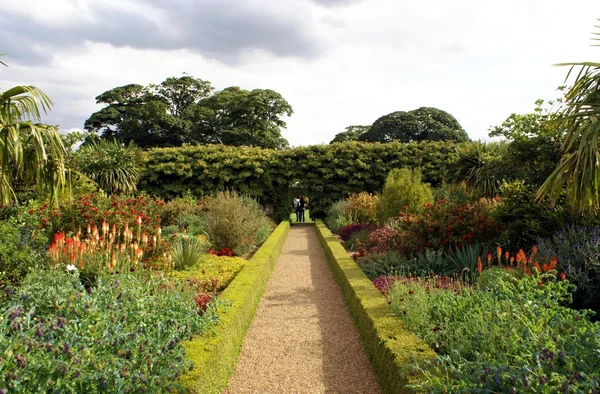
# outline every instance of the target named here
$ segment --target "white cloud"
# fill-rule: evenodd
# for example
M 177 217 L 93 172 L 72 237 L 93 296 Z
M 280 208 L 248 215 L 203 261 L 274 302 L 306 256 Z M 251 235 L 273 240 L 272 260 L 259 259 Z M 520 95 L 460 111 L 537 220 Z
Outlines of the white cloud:
M 552 99 L 558 97 L 555 88 L 562 83 L 567 69 L 552 67 L 553 63 L 596 59 L 600 49 L 590 47 L 589 39 L 600 14 L 600 4 L 595 0 L 572 0 L 568 6 L 560 0 L 485 2 L 475 0 L 403 2 L 391 0 L 352 1 L 324 7 L 301 0 L 272 1 L 254 0 L 221 1 L 234 17 L 218 16 L 220 21 L 243 21 L 242 16 L 271 18 L 273 29 L 260 32 L 255 21 L 247 20 L 237 32 L 234 24 L 227 25 L 231 30 L 214 32 L 211 45 L 197 44 L 202 37 L 178 37 L 179 43 L 189 43 L 189 47 L 177 45 L 171 51 L 147 41 L 147 37 L 127 37 L 123 32 L 140 32 L 141 27 L 112 25 L 119 37 L 93 35 L 89 41 L 56 42 L 35 36 L 37 26 L 61 28 L 97 23 L 91 2 L 81 1 L 47 1 L 6 0 L 0 15 L 18 15 L 29 18 L 28 40 L 0 43 L 0 53 L 7 47 L 14 53 L 3 58 L 11 67 L 1 70 L 4 89 L 12 84 L 34 84 L 45 90 L 57 103 L 48 123 L 59 123 L 63 129 L 82 127 L 85 119 L 98 109 L 93 97 L 111 88 L 130 83 L 156 83 L 184 72 L 209 81 L 218 89 L 234 85 L 247 89 L 262 88 L 276 90 L 288 100 L 295 110 L 283 135 L 294 145 L 327 143 L 348 125 L 369 124 L 389 112 L 415 109 L 421 106 L 437 107 L 453 114 L 474 139 L 486 138 L 488 127 L 501 123 L 512 112 L 530 112 L 537 98 Z M 159 0 L 103 2 L 108 9 L 124 12 L 114 18 L 122 24 L 128 14 L 141 13 L 145 20 L 160 26 L 158 38 L 166 40 L 164 27 L 171 15 L 180 15 L 192 4 L 186 0 L 177 0 L 171 7 L 184 7 L 169 14 L 162 13 Z M 223 56 L 219 62 L 214 48 L 227 46 L 238 53 L 234 62 Z M 206 7 L 215 1 L 203 0 L 196 3 Z M 210 23 L 196 14 L 198 25 Z M 261 33 L 254 39 L 248 39 L 248 33 Z M 223 29 L 225 24 L 212 24 Z

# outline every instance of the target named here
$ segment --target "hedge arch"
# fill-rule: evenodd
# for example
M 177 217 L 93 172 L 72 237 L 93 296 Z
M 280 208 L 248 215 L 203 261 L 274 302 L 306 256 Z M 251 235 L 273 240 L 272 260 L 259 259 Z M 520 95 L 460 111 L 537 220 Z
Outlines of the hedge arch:
M 260 198 L 263 203 L 273 204 L 276 219 L 281 220 L 288 217 L 291 207 L 290 188 L 292 184 L 310 198 L 312 217 L 323 217 L 327 208 L 331 203 L 352 193 L 363 191 L 375 193 L 381 191 L 387 175 L 391 169 L 405 167 L 421 169 L 424 181 L 436 186 L 447 176 L 447 165 L 455 160 L 454 153 L 459 144 L 446 142 L 395 143 L 383 144 L 352 141 L 327 145 L 316 145 L 283 150 L 273 150 L 250 147 L 235 147 L 220 145 L 209 145 L 175 148 L 157 148 L 146 151 L 143 164 L 143 178 L 139 186 L 139 190 L 168 199 L 181 195 L 187 191 L 199 197 L 219 190 L 232 189 Z

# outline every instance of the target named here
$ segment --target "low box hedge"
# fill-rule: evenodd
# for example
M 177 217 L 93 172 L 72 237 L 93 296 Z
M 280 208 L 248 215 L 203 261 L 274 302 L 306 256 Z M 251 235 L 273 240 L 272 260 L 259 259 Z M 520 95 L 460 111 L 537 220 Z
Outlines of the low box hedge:
M 333 274 L 344 296 L 366 352 L 372 364 L 379 385 L 384 393 L 408 393 L 413 392 L 405 385 L 417 381 L 420 377 L 411 375 L 409 367 L 415 360 L 433 359 L 436 355 L 426 344 L 412 333 L 401 320 L 389 311 L 387 300 L 371 282 L 321 220 L 316 220 L 315 224 L 319 238 L 327 256 Z
M 186 358 L 194 362 L 194 368 L 180 378 L 180 382 L 187 392 L 204 394 L 219 393 L 225 388 L 232 373 L 239 355 L 245 334 L 253 319 L 260 300 L 265 291 L 266 285 L 280 253 L 290 227 L 290 223 L 284 220 L 274 231 L 271 235 L 219 297 L 219 299 L 228 303 L 218 306 L 219 323 L 216 328 L 185 343 Z

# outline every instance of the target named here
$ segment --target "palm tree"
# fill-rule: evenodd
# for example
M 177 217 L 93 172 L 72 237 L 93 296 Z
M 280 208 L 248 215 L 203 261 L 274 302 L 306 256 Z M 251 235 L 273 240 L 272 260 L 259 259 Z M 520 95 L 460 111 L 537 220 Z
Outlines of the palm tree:
M 464 183 L 468 191 L 474 192 L 481 196 L 493 197 L 497 195 L 504 179 L 503 174 L 503 158 L 508 155 L 508 144 L 501 142 L 481 143 L 483 142 L 475 142 L 463 145 L 457 151 L 457 161 L 452 165 L 450 173 L 451 180 L 456 183 Z
M 54 126 L 33 122 L 41 120 L 41 112 L 47 113 L 53 103 L 41 90 L 33 86 L 17 86 L 3 92 L 0 89 L 0 206 L 7 206 L 12 204 L 16 197 L 14 188 L 17 184 L 24 187 L 34 186 L 34 191 L 39 194 L 48 193 L 52 201 L 57 204 L 60 192 L 68 185 L 65 175 L 65 160 L 66 152 L 58 132 Z
M 141 177 L 140 169 L 141 155 L 140 149 L 132 142 L 125 146 L 116 140 L 107 141 L 109 140 L 95 138 L 86 143 L 77 151 L 76 156 L 77 166 L 82 173 L 94 181 L 106 194 L 131 193 L 137 191 L 137 184 Z
M 566 78 L 568 80 L 574 70 L 580 69 L 572 86 L 565 95 L 565 102 L 555 119 L 551 121 L 557 123 L 565 129 L 565 138 L 561 148 L 561 158 L 552 174 L 548 177 L 539 190 L 536 197 L 538 201 L 547 197 L 553 205 L 559 198 L 566 186 L 566 192 L 574 210 L 584 212 L 598 209 L 600 201 L 600 63 L 588 62 L 558 64 L 561 66 L 571 66 Z

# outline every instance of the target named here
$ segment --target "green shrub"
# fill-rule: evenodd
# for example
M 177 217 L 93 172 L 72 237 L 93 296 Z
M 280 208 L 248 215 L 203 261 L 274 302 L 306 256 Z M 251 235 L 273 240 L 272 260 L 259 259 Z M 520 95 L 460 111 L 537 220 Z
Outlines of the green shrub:
M 349 210 L 351 204 L 349 201 L 341 199 L 332 204 L 327 211 L 327 215 L 324 222 L 333 233 L 337 233 L 337 230 L 341 227 L 345 226 L 352 223 L 352 218 L 350 217 Z
M 209 198 L 206 197 L 200 200 L 198 200 L 187 192 L 184 196 L 175 198 L 164 204 L 160 209 L 161 223 L 162 226 L 177 225 L 180 217 L 197 216 L 202 216 L 206 211 Z
M 266 234 L 271 232 L 272 224 L 258 203 L 252 198 L 239 195 L 235 192 L 226 191 L 217 193 L 216 197 L 209 202 L 206 216 L 207 222 L 207 234 L 212 244 L 215 249 L 229 248 L 237 255 L 243 255 L 262 243 L 266 238 Z
M 377 209 L 377 216 L 380 223 L 397 216 L 399 212 L 416 212 L 420 210 L 423 204 L 433 202 L 433 197 L 431 187 L 427 184 L 423 183 L 421 172 L 417 170 L 411 170 L 406 168 L 392 170 L 387 177 Z
M 162 236 L 166 238 L 166 237 L 171 236 L 174 234 L 180 233 L 181 232 L 179 226 L 175 225 L 168 225 L 170 226 L 163 227 L 162 230 Z
M 31 229 L 18 223 L 15 219 L 7 221 L 0 221 L 0 288 L 9 285 L 16 285 L 31 269 L 46 267 L 48 263 L 47 257 L 44 249 L 45 245 L 41 245 L 33 239 Z
M 195 236 L 184 236 L 179 236 L 173 245 L 173 249 L 171 255 L 173 259 L 174 267 L 177 270 L 184 270 L 199 264 L 205 256 L 208 249 L 209 245 L 196 237 Z
M 206 233 L 207 224 L 206 213 L 196 214 L 183 213 L 178 216 L 176 221 L 177 225 L 181 230 L 185 230 L 186 233 L 190 235 L 197 235 Z
M 193 295 L 186 286 L 174 287 L 173 281 L 154 276 L 143 278 L 125 275 L 101 276 L 93 291 L 87 292 L 76 275 L 60 271 L 35 271 L 24 279 L 19 289 L 0 304 L 0 350 L 3 360 L 0 364 L 0 387 L 2 391 L 36 393 L 54 392 L 67 393 L 128 392 L 166 392 L 178 389 L 176 378 L 191 368 L 191 363 L 184 360 L 184 349 L 181 342 L 194 334 L 199 334 L 216 321 L 212 307 L 202 317 L 198 314 Z
M 470 289 L 454 292 L 430 288 L 426 291 L 419 283 L 397 282 L 390 295 L 393 311 L 407 323 L 410 328 L 439 354 L 436 360 L 419 364 L 417 369 L 427 377 L 419 387 L 420 391 L 436 393 L 457 392 L 547 393 L 566 392 L 593 392 L 600 389 L 600 325 L 590 322 L 588 314 L 565 307 L 568 303 L 574 286 L 567 281 L 559 281 L 551 274 L 524 276 L 518 279 L 501 269 L 483 271 L 480 290 Z

